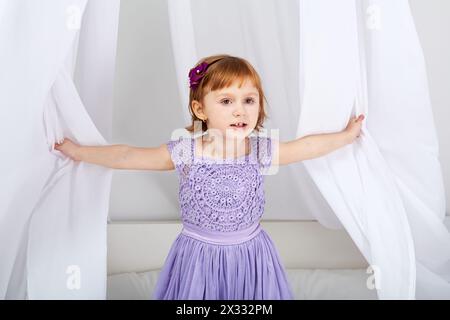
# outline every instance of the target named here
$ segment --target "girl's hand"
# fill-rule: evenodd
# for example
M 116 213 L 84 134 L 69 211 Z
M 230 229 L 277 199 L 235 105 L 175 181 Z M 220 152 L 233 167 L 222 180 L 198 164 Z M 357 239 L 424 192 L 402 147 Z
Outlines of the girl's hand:
M 344 131 L 348 134 L 350 142 L 353 142 L 356 138 L 360 136 L 360 133 L 363 119 L 365 118 L 363 114 L 362 114 L 358 116 L 360 117 L 353 116 L 348 123 L 348 124 Z
M 79 157 L 78 156 L 78 152 L 77 152 L 80 147 L 79 145 L 73 142 L 69 139 L 68 138 L 64 138 L 63 142 L 58 144 L 59 143 L 55 143 L 55 150 L 57 150 L 61 152 L 65 155 L 69 157 L 73 160 L 76 161 L 80 161 Z

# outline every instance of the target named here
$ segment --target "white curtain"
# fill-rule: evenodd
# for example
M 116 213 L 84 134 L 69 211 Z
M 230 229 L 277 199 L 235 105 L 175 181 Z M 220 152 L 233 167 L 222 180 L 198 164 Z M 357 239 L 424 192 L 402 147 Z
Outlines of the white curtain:
M 345 228 L 369 263 L 375 275 L 375 285 L 379 299 L 407 299 L 450 298 L 450 235 L 443 222 L 445 211 L 445 199 L 440 165 L 438 161 L 438 143 L 431 111 L 424 60 L 407 0 L 291 0 L 287 1 L 261 0 L 229 1 L 212 0 L 170 1 L 168 6 L 174 53 L 178 74 L 183 110 L 187 107 L 186 71 L 202 56 L 220 53 L 227 53 L 247 58 L 261 74 L 269 105 L 268 128 L 279 128 L 282 142 L 310 134 L 341 131 L 352 115 L 364 113 L 366 117 L 360 138 L 354 143 L 323 157 L 306 161 L 280 172 L 280 180 L 291 195 L 290 202 L 295 202 L 295 192 L 314 195 L 306 204 L 320 223 L 331 228 Z M 185 34 L 190 41 L 178 46 L 178 39 L 183 39 Z
M 106 229 L 111 175 L 112 171 L 103 167 L 72 161 L 53 149 L 53 144 L 64 136 L 85 145 L 104 145 L 106 141 L 97 126 L 107 138 L 110 134 L 112 101 L 112 89 L 118 21 L 119 1 L 97 0 L 91 3 L 84 0 L 63 0 L 19 1 L 8 0 L 0 2 L 0 132 L 1 161 L 0 204 L 0 299 L 106 299 Z M 78 80 L 78 89 L 75 85 L 74 77 Z

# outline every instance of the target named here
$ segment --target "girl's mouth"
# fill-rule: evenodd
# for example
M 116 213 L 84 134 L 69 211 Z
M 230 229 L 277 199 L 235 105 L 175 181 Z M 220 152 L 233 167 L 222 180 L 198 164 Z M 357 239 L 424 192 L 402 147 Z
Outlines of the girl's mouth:
M 237 130 L 241 129 L 245 129 L 247 127 L 247 123 L 242 122 L 238 122 L 238 123 L 231 124 L 230 126 Z

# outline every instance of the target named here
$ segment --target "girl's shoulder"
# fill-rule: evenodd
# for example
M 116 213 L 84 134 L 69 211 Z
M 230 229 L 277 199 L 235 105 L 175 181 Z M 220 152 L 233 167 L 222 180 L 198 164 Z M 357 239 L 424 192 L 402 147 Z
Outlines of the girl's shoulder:
M 170 140 L 166 142 L 167 147 L 175 166 L 182 164 L 188 164 L 192 161 L 193 155 L 193 149 L 194 137 L 189 133 L 185 133 L 177 136 L 173 136 Z

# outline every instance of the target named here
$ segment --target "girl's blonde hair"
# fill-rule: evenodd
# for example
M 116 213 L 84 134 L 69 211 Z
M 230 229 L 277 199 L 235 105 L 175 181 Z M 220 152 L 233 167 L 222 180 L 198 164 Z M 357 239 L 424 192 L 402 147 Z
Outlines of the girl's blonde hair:
M 209 65 L 204 75 L 198 84 L 195 89 L 190 88 L 189 101 L 189 109 L 192 119 L 192 124 L 184 129 L 194 132 L 194 125 L 196 121 L 202 121 L 194 113 L 192 107 L 192 102 L 195 100 L 203 104 L 203 99 L 208 92 L 222 89 L 231 86 L 236 80 L 240 81 L 239 86 L 243 84 L 245 80 L 250 80 L 257 89 L 259 94 L 259 100 L 260 108 L 257 123 L 255 128 L 256 132 L 263 128 L 263 123 L 267 116 L 265 110 L 265 106 L 264 102 L 266 99 L 264 95 L 260 78 L 258 74 L 251 64 L 245 59 L 223 54 L 225 55 L 213 55 L 202 59 L 194 66 L 196 67 L 205 62 Z M 202 131 L 208 130 L 206 123 L 202 122 Z

